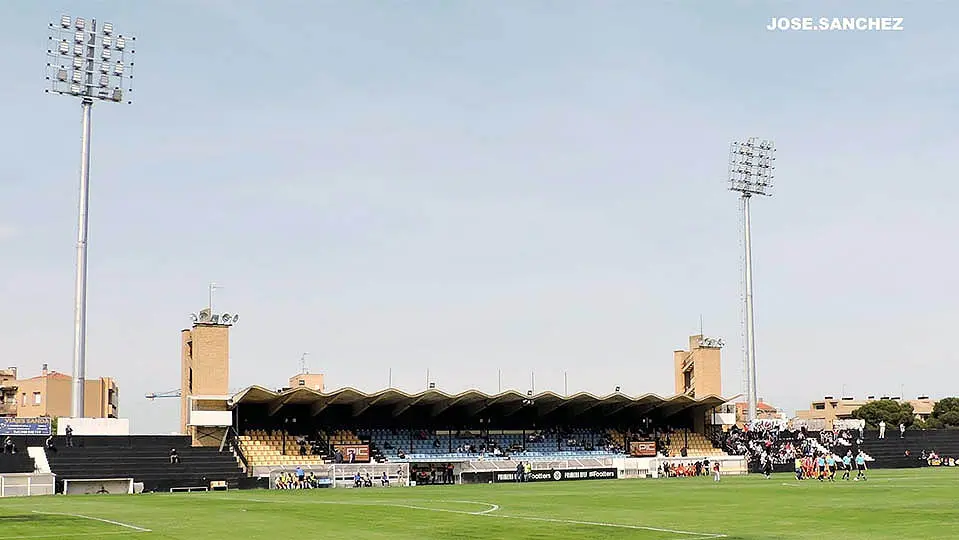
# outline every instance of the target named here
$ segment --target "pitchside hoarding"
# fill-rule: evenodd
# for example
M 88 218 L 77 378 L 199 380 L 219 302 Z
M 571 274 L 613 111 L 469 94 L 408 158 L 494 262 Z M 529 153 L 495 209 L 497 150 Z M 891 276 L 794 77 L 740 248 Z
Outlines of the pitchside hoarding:
M 343 463 L 370 463 L 370 450 L 369 445 L 357 444 L 338 444 L 333 447 L 340 451 L 343 457 Z
M 580 480 L 618 479 L 617 468 L 589 468 L 583 469 L 535 470 L 526 476 L 526 482 L 546 482 Z M 516 473 L 511 471 L 492 471 L 490 472 L 462 472 L 463 483 L 516 482 Z
M 629 443 L 630 455 L 634 457 L 656 457 L 656 445 L 655 441 L 634 441 Z
M 51 418 L 0 418 L 0 437 L 11 436 L 49 436 L 51 433 Z

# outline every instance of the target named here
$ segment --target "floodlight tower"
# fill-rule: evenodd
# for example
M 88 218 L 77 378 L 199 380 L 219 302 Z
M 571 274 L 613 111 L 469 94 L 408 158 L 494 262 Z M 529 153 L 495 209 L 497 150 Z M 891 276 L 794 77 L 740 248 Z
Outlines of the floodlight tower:
M 81 151 L 76 274 L 72 417 L 84 417 L 87 269 L 87 256 L 91 115 L 94 101 L 131 103 L 125 94 L 131 92 L 134 38 L 115 33 L 112 23 L 104 23 L 98 27 L 97 21 L 63 15 L 58 22 L 50 24 L 49 46 L 47 51 L 46 78 L 49 84 L 46 92 L 76 97 L 81 100 L 82 118 Z
M 775 148 L 772 141 L 750 138 L 744 142 L 733 142 L 730 149 L 729 166 L 729 189 L 741 194 L 744 224 L 744 272 L 746 324 L 746 355 L 748 420 L 756 419 L 757 402 L 757 388 L 753 304 L 750 207 L 750 200 L 753 195 L 771 196 L 775 166 Z

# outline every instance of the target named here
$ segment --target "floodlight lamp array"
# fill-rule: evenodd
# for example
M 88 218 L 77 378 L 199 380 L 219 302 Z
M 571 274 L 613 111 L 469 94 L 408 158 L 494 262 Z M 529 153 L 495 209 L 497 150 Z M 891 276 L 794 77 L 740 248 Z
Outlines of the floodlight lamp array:
M 96 21 L 62 15 L 58 24 L 50 23 L 50 30 L 46 79 L 49 84 L 47 92 L 78 97 L 86 101 L 96 100 L 131 103 L 133 62 L 135 38 L 116 33 L 111 22 L 98 25 Z
M 739 192 L 745 195 L 772 195 L 772 191 L 775 167 L 775 147 L 772 141 L 759 139 L 754 137 L 744 142 L 733 142 L 731 145 L 729 161 L 729 178 L 730 190 Z

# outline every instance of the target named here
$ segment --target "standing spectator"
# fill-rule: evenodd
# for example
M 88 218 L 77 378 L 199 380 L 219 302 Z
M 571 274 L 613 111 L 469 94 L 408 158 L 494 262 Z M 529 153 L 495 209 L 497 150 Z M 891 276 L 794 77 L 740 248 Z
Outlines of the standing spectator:
M 298 465 L 295 470 L 295 474 L 298 487 L 302 490 L 304 488 L 305 476 L 305 472 L 302 467 Z
M 884 421 L 885 420 L 881 420 L 879 424 L 879 434 L 878 438 L 880 439 L 884 439 L 885 437 L 885 433 L 886 425 Z
M 900 438 L 904 438 L 904 436 L 906 429 L 906 428 L 903 422 L 899 424 Z
M 73 447 L 73 430 L 71 426 L 67 425 L 65 429 L 66 443 L 66 447 Z

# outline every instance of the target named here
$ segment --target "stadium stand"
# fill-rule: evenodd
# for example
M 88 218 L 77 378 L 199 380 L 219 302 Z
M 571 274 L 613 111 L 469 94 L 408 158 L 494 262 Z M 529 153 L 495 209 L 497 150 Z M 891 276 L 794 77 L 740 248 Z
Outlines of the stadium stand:
M 678 434 L 673 434 L 673 439 L 678 438 L 683 439 L 680 444 L 672 444 L 669 448 L 669 457 L 678 457 L 683 456 L 683 446 L 686 449 L 685 456 L 708 457 L 729 457 L 728 453 L 718 447 L 703 434 L 685 430 Z
M 959 431 L 945 430 L 907 430 L 904 438 L 899 438 L 899 432 L 889 431 L 885 439 L 878 439 L 878 432 L 866 432 L 859 446 L 875 460 L 875 466 L 883 468 L 908 468 L 924 466 L 924 455 L 933 452 L 940 456 L 959 457 Z
M 12 454 L 5 453 L 0 455 L 0 473 L 31 473 L 35 472 L 35 460 L 28 455 L 25 448 L 23 451 Z
M 321 464 L 325 462 L 325 456 L 316 445 L 306 443 L 302 438 L 298 438 L 282 431 L 250 430 L 245 435 L 241 435 L 238 439 L 241 451 L 250 466 L 281 466 L 298 464 L 303 465 Z M 300 444 L 301 440 L 304 444 Z
M 623 449 L 613 446 L 609 435 L 600 430 L 592 430 L 584 428 L 574 428 L 567 430 L 497 430 L 484 432 L 467 430 L 449 431 L 374 429 L 370 431 L 370 441 L 382 450 L 383 454 L 389 461 L 447 458 L 451 457 L 480 456 L 491 458 L 513 455 L 528 457 L 551 455 L 561 457 L 608 455 Z
M 353 483 L 348 471 L 384 471 L 398 478 L 404 474 L 417 485 L 465 482 L 508 481 L 520 461 L 551 478 L 560 470 L 602 478 L 618 477 L 611 461 L 629 455 L 651 458 L 672 451 L 673 455 L 692 460 L 727 456 L 702 433 L 711 411 L 725 400 L 715 395 L 696 399 L 685 395 L 663 398 L 651 394 L 635 397 L 617 393 L 602 397 L 584 393 L 564 397 L 548 391 L 538 394 L 508 391 L 493 395 L 473 390 L 451 395 L 432 388 L 412 395 L 392 388 L 368 394 L 351 388 L 327 392 L 302 387 L 286 388 L 275 391 L 253 385 L 230 399 L 240 434 L 235 447 L 249 473 L 259 478 L 269 477 L 273 486 L 279 478 L 288 478 L 298 467 L 310 474 L 348 486 Z M 648 469 L 632 471 L 632 477 L 646 477 L 656 472 Z
M 74 438 L 82 446 L 66 447 L 64 440 L 58 441 L 58 450 L 46 453 L 52 472 L 57 475 L 58 491 L 62 489 L 63 480 L 122 478 L 132 477 L 135 482 L 142 482 L 146 491 L 167 491 L 172 488 L 207 487 L 214 481 L 226 481 L 229 487 L 235 488 L 246 475 L 240 468 L 233 454 L 229 452 L 220 452 L 218 448 L 192 447 L 190 436 L 89 436 Z M 179 463 L 171 463 L 170 452 L 174 448 L 178 451 Z

